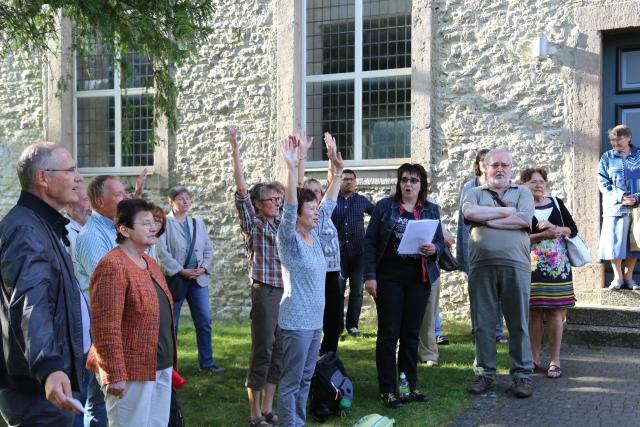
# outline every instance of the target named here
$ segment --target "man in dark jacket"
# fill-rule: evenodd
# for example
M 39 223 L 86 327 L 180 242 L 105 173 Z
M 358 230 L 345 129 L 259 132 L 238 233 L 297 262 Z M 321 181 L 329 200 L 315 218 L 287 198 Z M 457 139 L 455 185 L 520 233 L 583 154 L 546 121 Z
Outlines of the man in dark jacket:
M 47 142 L 37 142 L 25 148 L 18 161 L 17 172 L 22 191 L 18 202 L 0 222 L 0 323 L 2 330 L 0 368 L 0 412 L 8 425 L 45 425 L 58 426 L 71 425 L 76 410 L 69 400 L 73 391 L 79 391 L 83 369 L 83 354 L 90 344 L 88 310 L 74 275 L 72 262 L 64 246 L 69 244 L 65 226 L 69 221 L 58 212 L 66 203 L 78 202 L 77 188 L 82 179 L 69 152 L 61 146 Z

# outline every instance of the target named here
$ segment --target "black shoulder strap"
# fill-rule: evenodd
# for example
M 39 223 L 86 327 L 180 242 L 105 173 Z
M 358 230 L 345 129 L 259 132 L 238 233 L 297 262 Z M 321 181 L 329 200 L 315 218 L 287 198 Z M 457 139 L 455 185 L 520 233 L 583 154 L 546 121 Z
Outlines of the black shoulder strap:
M 190 246 L 187 253 L 187 256 L 184 263 L 183 268 L 187 268 L 186 267 L 193 252 L 196 236 L 196 223 L 195 218 L 192 218 L 193 232 L 191 241 Z

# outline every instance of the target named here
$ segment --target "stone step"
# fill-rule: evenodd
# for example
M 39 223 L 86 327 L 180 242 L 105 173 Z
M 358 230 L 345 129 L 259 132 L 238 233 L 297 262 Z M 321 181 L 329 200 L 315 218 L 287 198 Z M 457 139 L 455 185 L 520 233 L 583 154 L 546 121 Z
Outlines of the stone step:
M 620 307 L 624 306 L 627 307 L 640 307 L 640 290 L 633 291 L 631 290 L 617 290 L 613 291 L 605 288 L 599 291 L 600 301 L 598 302 L 602 305 Z
M 632 307 L 593 306 L 582 305 L 578 305 L 567 311 L 567 324 L 617 327 L 640 328 L 640 308 Z
M 567 344 L 610 347 L 640 348 L 640 329 L 636 328 L 597 326 L 592 326 L 571 324 L 567 324 L 563 336 L 563 342 Z

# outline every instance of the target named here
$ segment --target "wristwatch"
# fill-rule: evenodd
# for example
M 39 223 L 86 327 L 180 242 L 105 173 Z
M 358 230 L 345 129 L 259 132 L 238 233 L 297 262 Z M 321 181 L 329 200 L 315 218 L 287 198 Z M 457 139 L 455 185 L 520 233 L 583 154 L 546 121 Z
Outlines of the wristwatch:
M 335 177 L 342 177 L 343 173 L 341 172 L 339 173 L 332 173 L 332 176 Z

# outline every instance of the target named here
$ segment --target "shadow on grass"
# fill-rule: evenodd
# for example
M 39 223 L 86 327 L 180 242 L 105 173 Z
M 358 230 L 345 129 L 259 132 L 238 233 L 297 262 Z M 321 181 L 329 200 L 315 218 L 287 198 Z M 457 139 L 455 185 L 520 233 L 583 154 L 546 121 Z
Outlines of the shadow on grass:
M 308 426 L 349 426 L 354 424 L 358 418 L 371 413 L 377 413 L 394 418 L 399 426 L 447 425 L 470 405 L 471 397 L 466 391 L 466 386 L 473 377 L 472 368 L 474 352 L 469 325 L 462 323 L 444 323 L 451 345 L 439 347 L 440 357 L 440 367 L 428 367 L 421 364 L 418 368 L 418 386 L 421 391 L 429 395 L 431 400 L 426 404 L 411 404 L 400 410 L 390 410 L 379 404 L 375 358 L 375 329 L 370 327 L 363 330 L 364 338 L 348 337 L 339 343 L 339 354 L 354 382 L 354 400 L 352 412 L 347 417 L 333 419 L 323 424 L 314 423 L 309 417 Z M 214 354 L 217 364 L 228 369 L 225 373 L 212 375 L 198 370 L 198 364 L 195 332 L 190 318 L 185 317 L 180 321 L 179 348 L 180 372 L 188 381 L 184 390 L 177 392 L 188 426 L 242 426 L 247 424 L 249 412 L 244 384 L 249 359 L 250 345 L 250 329 L 248 323 L 214 323 Z M 506 346 L 499 346 L 499 364 L 506 367 Z

